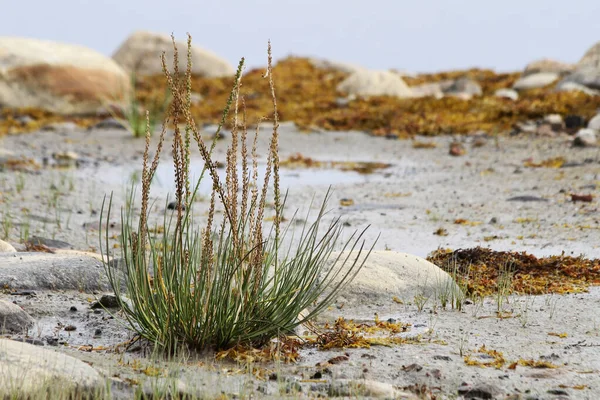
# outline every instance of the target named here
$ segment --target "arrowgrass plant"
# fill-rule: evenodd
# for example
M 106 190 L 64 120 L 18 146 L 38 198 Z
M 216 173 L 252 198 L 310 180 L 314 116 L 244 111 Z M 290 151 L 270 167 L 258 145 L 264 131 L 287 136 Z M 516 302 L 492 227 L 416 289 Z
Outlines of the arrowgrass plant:
M 281 225 L 286 196 L 280 190 L 278 143 L 278 118 L 270 43 L 268 47 L 268 65 L 264 78 L 268 80 L 273 105 L 272 130 L 263 183 L 258 181 L 257 139 L 261 120 L 250 145 L 244 99 L 240 93 L 244 58 L 240 61 L 230 95 L 214 138 L 218 136 L 233 107 L 231 141 L 227 151 L 225 180 L 219 176 L 212 154 L 216 141 L 209 144 L 204 141 L 190 112 L 191 84 L 191 36 L 188 35 L 187 70 L 180 75 L 177 49 L 174 44 L 174 72 L 168 71 L 164 54 L 162 58 L 163 70 L 172 98 L 153 159 L 149 161 L 150 127 L 148 112 L 141 184 L 141 210 L 138 222 L 134 223 L 134 194 L 121 211 L 122 228 L 119 246 L 124 267 L 124 278 L 109 263 L 110 250 L 108 232 L 100 238 L 105 267 L 112 287 L 119 300 L 129 326 L 140 336 L 171 353 L 182 347 L 199 350 L 218 349 L 237 344 L 260 346 L 281 335 L 287 334 L 325 309 L 360 270 L 373 247 L 366 247 L 363 238 L 366 229 L 353 234 L 339 247 L 343 227 L 338 218 L 327 224 L 323 222 L 329 190 L 313 224 L 304 223 L 298 238 L 286 240 L 294 221 L 285 227 Z M 164 234 L 160 237 L 150 236 L 148 225 L 151 181 L 159 163 L 167 126 L 174 128 L 171 146 L 175 176 L 176 209 L 164 213 Z M 212 183 L 207 221 L 202 229 L 194 224 L 194 199 L 206 171 Z M 196 183 L 190 181 L 190 161 L 192 145 L 197 146 L 204 163 L 204 169 Z M 268 229 L 265 207 L 272 192 L 275 216 Z M 112 196 L 102 206 L 101 219 L 110 220 Z M 222 207 L 223 213 L 220 222 L 215 216 L 216 207 Z M 335 258 L 333 250 L 342 247 Z

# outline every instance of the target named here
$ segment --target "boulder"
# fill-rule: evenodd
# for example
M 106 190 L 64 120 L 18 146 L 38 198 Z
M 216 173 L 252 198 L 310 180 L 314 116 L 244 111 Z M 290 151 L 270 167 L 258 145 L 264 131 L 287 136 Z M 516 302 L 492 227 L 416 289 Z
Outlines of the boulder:
M 13 289 L 52 290 L 77 290 L 85 292 L 102 291 L 107 291 L 111 289 L 107 279 L 103 263 L 97 259 L 84 254 L 59 254 L 27 252 L 25 253 L 0 253 L 0 287 Z
M 16 252 L 16 249 L 9 243 L 2 240 L 0 240 L 0 253 L 12 253 Z
M 309 58 L 309 62 L 315 67 L 321 69 L 328 69 L 348 73 L 352 73 L 359 70 L 363 69 L 362 67 L 349 63 L 335 61 L 326 59 L 314 58 Z
M 579 91 L 591 96 L 595 96 L 600 95 L 600 90 L 596 90 L 588 88 L 588 87 L 578 83 L 561 80 L 556 86 L 554 90 L 557 92 L 566 91 Z
M 551 72 L 540 72 L 521 77 L 513 85 L 513 89 L 520 90 L 524 90 L 540 88 L 547 86 L 555 82 L 559 78 L 559 74 Z
M 130 78 L 124 70 L 112 60 L 93 50 L 80 46 L 42 40 L 11 37 L 0 37 L 0 106 L 15 108 L 37 108 L 61 114 L 95 114 L 107 101 L 116 102 L 123 100 L 130 92 Z
M 17 305 L 5 300 L 0 300 L 0 334 L 9 333 L 13 333 L 18 334 L 27 333 L 28 329 L 32 327 L 35 322 L 35 320 L 20 307 Z
M 579 68 L 571 74 L 565 77 L 560 83 L 564 83 L 573 82 L 594 90 L 600 90 L 600 67 L 586 67 L 588 66 Z
M 592 89 L 600 90 L 600 42 L 597 42 L 587 51 L 577 64 L 575 70 L 564 78 L 561 82 L 574 82 Z
M 69 391 L 76 391 L 80 394 L 99 394 L 105 386 L 105 381 L 97 371 L 86 363 L 68 355 L 26 343 L 5 339 L 0 339 L 0 398 L 63 398 Z M 67 394 L 66 398 L 71 398 Z
M 142 75 L 162 75 L 161 55 L 164 51 L 169 71 L 173 68 L 173 58 L 174 50 L 171 36 L 164 34 L 141 31 L 136 31 L 125 40 L 113 55 L 113 60 L 127 70 Z M 211 51 L 192 45 L 192 74 L 211 78 L 216 77 L 231 76 L 235 75 L 235 70 L 231 64 Z M 183 74 L 187 67 L 187 41 L 180 40 L 175 43 L 179 54 L 179 69 Z
M 338 85 L 337 90 L 344 93 L 360 96 L 391 96 L 401 98 L 405 98 L 412 97 L 412 91 L 399 75 L 389 71 L 363 70 L 357 70 L 351 74 Z
M 541 59 L 532 62 L 527 65 L 523 73 L 524 76 L 542 72 L 556 73 L 563 76 L 573 71 L 575 67 L 574 65 L 550 59 Z
M 588 122 L 587 128 L 596 130 L 596 131 L 600 132 L 600 113 L 596 115 Z
M 516 90 L 512 89 L 504 88 L 502 88 L 495 91 L 494 95 L 497 97 L 510 99 L 514 101 L 518 100 L 519 96 L 518 92 Z
M 600 41 L 592 46 L 584 55 L 576 65 L 577 69 L 586 67 L 590 67 L 600 69 Z
M 598 131 L 588 128 L 583 128 L 578 131 L 575 136 L 573 140 L 573 146 L 580 147 L 592 147 L 596 146 L 598 137 Z
M 383 306 L 388 307 L 400 301 L 406 304 L 413 303 L 417 300 L 424 300 L 430 304 L 439 303 L 444 297 L 448 298 L 462 296 L 461 290 L 448 273 L 444 271 L 434 264 L 420 257 L 405 253 L 389 251 L 373 251 L 355 278 L 339 295 L 336 301 L 336 305 L 345 312 L 362 314 L 375 312 Z M 344 268 L 348 268 L 356 257 L 356 252 L 351 254 Z M 329 262 L 329 266 L 333 265 L 339 253 L 334 253 Z M 345 252 L 340 258 L 337 265 L 341 263 L 349 253 Z M 327 311 L 324 318 L 330 318 Z M 360 262 L 364 257 L 364 252 L 360 257 Z M 341 312 L 334 310 L 334 314 Z

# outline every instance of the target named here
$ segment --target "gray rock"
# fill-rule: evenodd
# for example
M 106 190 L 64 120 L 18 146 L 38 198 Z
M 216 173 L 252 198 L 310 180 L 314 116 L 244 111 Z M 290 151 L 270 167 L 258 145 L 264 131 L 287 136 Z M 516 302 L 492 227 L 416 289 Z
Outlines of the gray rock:
M 85 292 L 98 291 L 109 291 L 111 288 L 108 282 L 103 264 L 98 259 L 81 254 L 63 254 L 35 253 L 0 253 L 0 287 L 5 287 L 13 289 L 23 289 L 40 290 L 44 289 L 55 290 L 80 290 Z
M 588 87 L 581 84 L 575 82 L 565 81 L 563 80 L 558 83 L 555 88 L 555 92 L 568 91 L 579 91 L 591 96 L 595 96 L 600 95 L 600 91 L 588 88 Z
M 76 390 L 80 394 L 100 394 L 105 385 L 104 380 L 98 372 L 89 365 L 73 357 L 42 347 L 20 342 L 0 338 L 0 398 L 62 398 L 61 394 Z
M 20 122 L 22 125 L 26 125 L 30 123 L 35 121 L 36 120 L 32 117 L 28 115 L 21 115 L 23 116 L 18 116 L 16 119 L 16 121 Z
M 114 295 L 103 295 L 98 301 L 91 305 L 91 309 L 112 308 L 119 308 L 119 302 L 116 296 Z
M 16 252 L 16 249 L 9 243 L 2 240 L 0 240 L 0 253 L 12 253 Z
M 515 101 L 518 100 L 519 96 L 518 92 L 513 89 L 503 88 L 495 91 L 494 95 L 497 97 L 506 98 L 510 99 Z
M 72 249 L 75 247 L 69 243 L 63 241 L 45 238 L 37 236 L 31 236 L 27 242 L 33 245 L 42 245 L 46 246 L 50 248 L 63 249 Z
M 449 87 L 443 92 L 454 95 L 459 94 L 466 94 L 472 96 L 480 96 L 483 92 L 481 86 L 475 81 L 467 77 L 463 77 L 458 79 Z
M 314 58 L 310 58 L 309 61 L 315 68 L 322 69 L 326 69 L 348 73 L 352 73 L 358 70 L 365 69 L 359 66 L 353 64 L 331 60 L 325 59 Z
M 577 64 L 575 71 L 564 78 L 562 82 L 574 82 L 592 89 L 600 89 L 600 42 L 597 42 L 587 51 Z
M 473 385 L 463 383 L 458 390 L 458 394 L 462 396 L 466 399 L 495 399 L 503 393 L 497 386 L 487 383 L 480 383 Z
M 125 125 L 117 119 L 111 117 L 102 120 L 90 128 L 91 129 L 108 129 L 121 130 L 125 130 L 127 129 Z
M 546 72 L 556 73 L 560 75 L 565 75 L 573 71 L 575 67 L 574 65 L 550 59 L 541 59 L 532 62 L 526 66 L 523 75 L 530 75 L 535 73 Z
M 15 156 L 15 153 L 13 152 L 0 147 L 0 163 L 2 163 L 11 158 Z
M 556 81 L 559 77 L 558 73 L 546 72 L 542 72 L 520 77 L 513 85 L 513 89 L 518 90 L 526 90 L 530 89 L 541 88 L 549 85 Z
M 565 83 L 572 82 L 579 84 L 591 89 L 600 90 L 600 67 L 591 67 L 587 66 L 585 67 L 579 68 L 571 74 L 565 77 L 560 83 L 561 84 Z
M 547 202 L 548 200 L 544 198 L 536 196 L 526 195 L 522 195 L 524 196 L 517 196 L 507 199 L 507 201 L 524 202 Z
M 362 69 L 352 73 L 337 86 L 337 90 L 343 93 L 360 96 L 391 96 L 401 98 L 412 97 L 412 91 L 399 75 L 389 71 L 362 70 Z
M 591 119 L 588 123 L 587 128 L 597 130 L 595 131 L 600 131 L 600 113 L 599 113 Z
M 27 333 L 28 329 L 32 327 L 35 322 L 33 318 L 17 305 L 5 300 L 0 300 L 0 333 L 14 333 L 18 334 Z
M 192 92 L 190 96 L 190 101 L 191 105 L 197 105 L 203 102 L 204 100 L 204 98 L 200 93 Z
M 573 140 L 573 146 L 580 147 L 591 147 L 596 146 L 597 142 L 598 132 L 594 129 L 587 128 L 583 128 L 578 131 L 575 136 Z
M 536 122 L 534 121 L 523 121 L 525 122 L 520 122 L 516 124 L 515 123 L 515 128 L 518 132 L 519 133 L 535 133 L 537 130 L 538 126 Z
M 62 152 L 57 152 L 52 154 L 52 157 L 58 166 L 63 167 L 71 167 L 76 166 L 77 162 L 79 158 L 79 155 L 73 151 L 66 151 Z
M 433 83 L 426 83 L 419 85 L 410 87 L 414 97 L 428 97 L 441 98 L 444 96 L 444 92 L 442 86 L 438 81 Z
M 71 133 L 75 132 L 80 129 L 74 122 L 67 121 L 65 122 L 57 122 L 51 123 L 42 127 L 41 131 L 50 131 L 60 133 Z
M 595 43 L 592 47 L 588 49 L 584 55 L 577 64 L 577 68 L 584 67 L 591 67 L 600 68 L 600 41 Z
M 349 397 L 354 398 L 359 397 L 393 399 L 399 399 L 416 400 L 419 398 L 412 393 L 397 391 L 392 384 L 388 383 L 371 380 L 362 380 L 336 379 L 330 383 L 328 394 L 333 397 Z

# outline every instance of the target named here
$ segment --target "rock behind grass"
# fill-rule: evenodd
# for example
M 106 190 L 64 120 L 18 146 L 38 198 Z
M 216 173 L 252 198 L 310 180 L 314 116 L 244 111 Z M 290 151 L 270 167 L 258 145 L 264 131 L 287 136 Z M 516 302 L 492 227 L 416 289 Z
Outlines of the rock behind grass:
M 420 257 L 405 253 L 389 251 L 373 251 L 368 258 L 364 266 L 355 278 L 337 298 L 334 309 L 323 313 L 324 318 L 335 317 L 343 310 L 344 314 L 358 314 L 379 312 L 385 306 L 414 303 L 415 301 L 438 302 L 445 297 L 449 300 L 452 295 L 459 296 L 462 292 L 449 274 L 434 264 Z M 344 268 L 351 267 L 357 252 L 348 259 Z M 364 259 L 366 252 L 360 255 L 359 264 Z M 337 254 L 333 253 L 330 263 L 333 263 Z M 345 257 L 341 257 L 338 263 L 342 262 Z
M 111 289 L 106 276 L 106 272 L 102 263 L 96 258 L 81 254 L 24 253 L 0 253 L 0 287 L 13 289 L 50 290 L 76 290 L 85 292 L 102 291 L 107 291 Z

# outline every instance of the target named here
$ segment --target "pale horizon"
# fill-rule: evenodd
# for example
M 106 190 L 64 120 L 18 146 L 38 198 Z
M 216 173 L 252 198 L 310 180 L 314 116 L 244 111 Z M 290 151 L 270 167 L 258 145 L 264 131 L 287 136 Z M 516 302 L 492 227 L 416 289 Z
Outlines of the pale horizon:
M 213 2 L 183 0 L 173 3 L 155 0 L 120 0 L 93 1 L 56 0 L 52 2 L 34 0 L 27 2 L 11 2 L 3 7 L 3 23 L 0 27 L 0 36 L 16 36 L 50 40 L 83 45 L 110 57 L 132 32 L 140 30 L 169 34 L 173 32 L 177 39 L 185 40 L 187 32 L 191 33 L 195 45 L 214 52 L 235 66 L 241 56 L 246 57 L 248 68 L 266 65 L 266 41 L 272 40 L 275 61 L 291 55 L 322 58 L 377 69 L 395 69 L 412 72 L 430 72 L 474 68 L 490 68 L 499 72 L 521 70 L 531 61 L 547 58 L 575 64 L 590 47 L 600 40 L 596 19 L 600 12 L 600 2 L 589 0 L 573 2 L 532 0 L 528 1 L 506 0 L 500 4 L 470 0 L 424 0 L 420 2 L 385 0 L 368 2 L 355 1 L 282 0 L 273 5 L 269 0 Z

